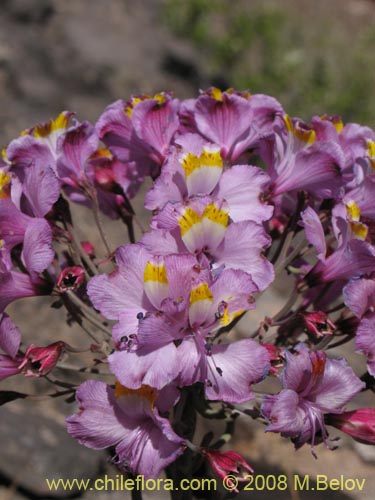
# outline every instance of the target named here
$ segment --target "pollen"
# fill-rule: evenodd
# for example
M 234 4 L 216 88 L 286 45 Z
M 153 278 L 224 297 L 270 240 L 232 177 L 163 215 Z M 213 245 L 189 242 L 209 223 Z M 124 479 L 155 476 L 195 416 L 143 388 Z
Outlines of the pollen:
M 166 269 L 164 264 L 160 265 L 155 264 L 150 261 L 148 261 L 145 268 L 144 273 L 144 282 L 156 282 L 166 284 L 168 284 Z
M 193 304 L 199 301 L 208 300 L 212 301 L 213 299 L 213 295 L 207 283 L 203 283 L 191 290 L 190 297 L 190 304 Z

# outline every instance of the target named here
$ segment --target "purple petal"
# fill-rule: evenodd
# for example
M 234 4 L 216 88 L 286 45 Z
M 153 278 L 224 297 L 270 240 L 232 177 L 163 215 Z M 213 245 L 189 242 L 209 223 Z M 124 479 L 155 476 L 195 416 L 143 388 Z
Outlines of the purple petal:
M 179 362 L 179 367 L 180 371 L 178 379 L 179 385 L 182 387 L 191 385 L 197 382 L 204 382 L 207 377 L 207 358 L 204 352 L 202 352 L 201 343 L 195 338 L 191 337 L 189 338 L 185 338 L 183 342 L 178 346 L 177 350 Z
M 292 160 L 290 163 L 277 178 L 273 192 L 275 196 L 290 190 L 305 190 L 321 198 L 331 198 L 337 193 L 342 184 L 341 172 L 340 168 L 344 165 L 344 156 L 341 148 L 335 142 L 319 142 L 297 153 L 294 162 Z
M 313 275 L 317 275 L 322 282 L 327 282 L 342 279 L 350 279 L 363 274 L 371 273 L 375 267 L 375 251 L 372 245 L 364 241 L 355 239 L 350 241 L 344 248 L 337 251 L 332 254 L 326 259 L 324 263 L 320 262 L 316 265 L 316 268 L 312 270 Z
M 311 244 L 315 247 L 317 251 L 317 255 L 320 260 L 324 260 L 326 253 L 326 245 L 324 231 L 319 217 L 315 211 L 311 207 L 307 207 L 301 214 L 301 216 L 307 240 Z
M 173 322 L 161 312 L 154 313 L 148 313 L 140 320 L 138 330 L 138 337 L 139 345 L 147 347 L 152 349 L 156 349 L 162 346 L 170 343 L 183 337 L 185 332 L 184 324 Z
M 12 358 L 16 357 L 21 341 L 21 335 L 19 330 L 7 314 L 0 314 L 0 348 L 8 355 Z
M 99 275 L 94 277 L 89 281 L 87 289 L 90 299 L 95 307 L 98 310 L 109 319 L 118 319 L 121 313 L 128 309 L 149 310 L 153 310 L 152 306 L 149 302 L 144 292 L 144 284 L 143 280 L 144 270 L 147 260 L 152 256 L 140 245 L 125 245 L 117 249 L 116 255 L 117 269 L 109 275 Z
M 338 360 L 332 359 L 327 359 L 324 372 L 323 377 L 316 389 L 309 394 L 308 399 L 315 401 L 320 408 L 329 411 L 335 409 L 341 410 L 351 399 L 365 387 L 365 384 L 356 376 L 351 367 L 347 365 L 346 361 L 342 359 Z
M 75 187 L 79 187 L 80 181 L 84 180 L 87 160 L 97 150 L 99 143 L 99 139 L 93 126 L 86 121 L 71 128 L 67 131 L 60 144 L 60 156 L 57 165 L 57 171 L 59 178 L 69 185 Z
M 23 171 L 34 165 L 49 167 L 55 171 L 56 167 L 56 160 L 50 148 L 47 143 L 42 143 L 40 140 L 28 134 L 20 137 L 12 141 L 7 148 L 7 159 L 12 162 L 12 167 L 16 172 L 18 176 L 19 173 L 22 179 L 23 176 Z
M 355 346 L 357 350 L 367 356 L 367 365 L 369 373 L 375 378 L 375 317 L 373 313 L 370 317 L 362 319 L 357 330 L 355 342 Z
M 132 119 L 133 126 L 138 136 L 142 139 L 156 151 L 160 155 L 162 160 L 168 149 L 173 136 L 177 130 L 179 123 L 177 114 L 179 105 L 179 100 L 167 98 L 166 102 L 160 105 L 156 99 L 147 99 L 137 105 L 133 110 Z
M 137 389 L 143 384 L 159 389 L 172 382 L 178 375 L 180 367 L 175 344 L 171 343 L 153 351 L 145 348 L 141 348 L 134 352 L 120 351 L 115 352 L 108 357 L 111 371 L 115 374 L 120 383 L 130 388 Z
M 232 162 L 236 159 L 246 147 L 247 145 L 234 153 L 234 149 L 237 143 L 245 140 L 250 134 L 250 128 L 252 116 L 250 105 L 248 100 L 240 96 L 223 93 L 221 102 L 208 95 L 203 95 L 198 98 L 196 102 L 195 111 L 194 115 L 197 127 L 202 134 L 211 141 L 220 146 L 223 156 L 227 158 L 232 156 Z
M 80 408 L 78 413 L 66 419 L 68 432 L 82 444 L 90 448 L 97 449 L 103 449 L 118 443 L 123 437 L 126 432 L 114 409 L 115 404 L 114 391 L 103 382 L 90 380 L 83 383 L 77 391 L 76 396 Z
M 44 217 L 50 210 L 59 197 L 60 193 L 60 184 L 51 168 L 48 166 L 38 164 L 25 170 L 25 178 L 23 184 L 23 191 L 31 207 L 33 215 L 36 217 Z
M 151 478 L 156 478 L 166 466 L 175 460 L 184 450 L 184 440 L 175 434 L 168 420 L 159 416 L 156 408 L 152 408 L 150 402 L 145 398 L 134 394 L 121 397 L 117 399 L 120 410 L 117 412 L 123 423 L 125 432 L 121 441 L 116 448 L 120 460 L 124 460 L 131 471 L 139 473 Z
M 346 305 L 356 316 L 360 318 L 375 305 L 375 281 L 372 279 L 358 279 L 350 281 L 344 288 L 343 291 L 344 301 Z
M 51 246 L 52 240 L 52 230 L 48 223 L 45 219 L 39 219 L 35 218 L 30 221 L 27 227 L 25 234 L 22 253 L 22 259 L 27 270 L 32 274 L 34 273 L 39 274 L 48 267 L 53 260 L 54 256 L 54 251 Z
M 214 196 L 220 198 L 225 199 L 229 207 L 229 215 L 234 222 L 249 220 L 259 223 L 269 219 L 272 215 L 274 207 L 261 202 L 260 197 L 270 180 L 268 176 L 259 168 L 247 165 L 235 165 L 223 173 Z
M 207 398 L 213 400 L 222 400 L 233 403 L 241 403 L 252 399 L 254 396 L 250 389 L 251 384 L 261 381 L 267 374 L 270 367 L 270 363 L 268 351 L 262 346 L 252 339 L 245 339 L 230 344 L 222 345 L 213 345 L 211 355 L 207 356 L 208 370 L 208 379 L 205 390 Z
M 6 246 L 9 250 L 23 241 L 23 240 L 27 225 L 33 219 L 19 211 L 12 201 L 8 198 L 0 199 L 0 239 L 4 240 Z
M 292 390 L 285 389 L 275 396 L 265 396 L 261 409 L 263 414 L 270 420 L 271 424 L 266 427 L 266 432 L 282 432 L 284 436 L 295 437 L 302 431 L 304 425 L 304 421 L 306 417 L 304 411 L 299 406 L 299 398 L 297 393 Z
M 265 232 L 263 227 L 250 221 L 242 221 L 244 222 L 233 223 L 229 225 L 223 241 L 214 253 L 215 259 L 215 265 L 218 267 L 223 264 L 229 268 L 239 269 L 249 273 L 261 292 L 274 280 L 274 272 L 272 264 L 262 255 L 263 250 L 271 243 L 269 237 Z
M 6 378 L 17 374 L 21 372 L 21 370 L 19 367 L 21 360 L 21 358 L 17 359 L 12 359 L 7 355 L 1 355 L 0 353 L 0 381 Z

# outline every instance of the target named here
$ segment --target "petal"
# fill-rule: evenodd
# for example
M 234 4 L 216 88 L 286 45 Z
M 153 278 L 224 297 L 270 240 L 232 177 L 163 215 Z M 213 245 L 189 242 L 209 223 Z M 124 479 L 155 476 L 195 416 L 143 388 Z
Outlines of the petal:
M 159 389 L 172 382 L 178 375 L 180 367 L 175 345 L 171 343 L 151 351 L 145 347 L 141 348 L 134 352 L 118 351 L 111 354 L 108 358 L 111 370 L 116 376 L 120 383 L 129 388 L 138 389 L 143 384 Z
M 268 374 L 270 367 L 270 363 L 268 351 L 262 346 L 252 339 L 245 339 L 229 344 L 212 346 L 211 355 L 207 356 L 208 370 L 208 378 L 205 389 L 207 398 L 213 400 L 222 400 L 233 403 L 241 403 L 252 399 L 254 396 L 250 389 L 250 385 L 260 381 Z
M 242 221 L 244 222 L 233 223 L 229 225 L 223 241 L 214 253 L 216 268 L 223 264 L 228 268 L 240 269 L 250 274 L 253 280 L 261 292 L 274 280 L 274 272 L 272 264 L 262 255 L 263 250 L 271 243 L 269 237 L 265 232 L 263 227 L 250 221 Z
M 43 143 L 34 137 L 28 134 L 26 134 L 12 141 L 7 148 L 7 157 L 9 161 L 11 161 L 14 170 L 23 177 L 22 172 L 31 166 L 36 165 L 48 166 L 55 171 L 56 167 L 56 160 L 53 153 L 47 143 Z
M 102 312 L 109 319 L 118 319 L 121 313 L 127 309 L 150 310 L 154 310 L 146 296 L 144 290 L 143 274 L 146 263 L 150 256 L 143 246 L 138 245 L 125 245 L 117 249 L 116 254 L 117 270 L 108 275 L 99 275 L 92 278 L 88 284 L 88 294 L 95 308 Z
M 23 191 L 31 207 L 33 215 L 36 217 L 44 217 L 50 210 L 59 197 L 60 193 L 60 184 L 53 171 L 52 168 L 46 165 L 37 164 L 25 170 L 25 178 L 23 184 Z
M 249 220 L 259 223 L 269 219 L 272 215 L 274 207 L 261 202 L 260 197 L 270 180 L 268 176 L 259 168 L 247 165 L 235 165 L 224 172 L 221 178 L 217 189 L 214 194 L 219 198 L 225 199 L 229 208 L 229 215 L 234 222 Z
M 180 371 L 178 379 L 178 382 L 181 387 L 192 385 L 197 382 L 204 382 L 207 377 L 207 357 L 200 347 L 201 342 L 195 338 L 191 337 L 186 337 L 183 342 L 179 345 L 177 349 Z
M 142 474 L 147 477 L 152 478 L 156 478 L 164 468 L 176 459 L 184 450 L 184 440 L 175 434 L 168 420 L 164 418 L 160 417 L 156 409 L 151 409 L 151 406 L 146 398 L 135 395 L 123 396 L 118 400 L 122 413 L 121 418 L 124 423 L 125 430 L 123 438 L 116 448 L 120 461 L 124 460 L 128 468 L 135 473 Z
M 0 314 L 0 348 L 8 355 L 12 358 L 16 357 L 21 341 L 21 334 L 19 330 L 7 314 Z
M 266 432 L 282 432 L 284 436 L 295 437 L 302 432 L 304 425 L 304 421 L 306 417 L 303 411 L 299 406 L 299 397 L 293 390 L 285 389 L 275 396 L 266 396 L 261 408 L 262 412 L 272 423 L 266 427 Z
M 17 374 L 21 372 L 21 370 L 19 367 L 21 359 L 22 358 L 14 359 L 10 358 L 8 355 L 4 355 L 0 354 L 0 381 L 5 379 L 6 378 Z
M 22 253 L 22 259 L 26 268 L 31 274 L 34 273 L 38 274 L 45 270 L 51 263 L 54 257 L 54 251 L 51 246 L 52 242 L 52 230 L 46 219 L 38 219 L 36 218 L 31 220 L 27 227 L 25 234 Z
M 57 173 L 59 178 L 69 185 L 76 187 L 85 177 L 86 164 L 89 157 L 97 150 L 99 143 L 99 139 L 93 126 L 88 122 L 83 122 L 69 129 L 64 136 L 60 144 L 60 156 L 57 163 Z
M 138 336 L 139 345 L 144 346 L 150 349 L 156 349 L 162 346 L 170 343 L 183 337 L 186 326 L 173 320 L 173 318 L 169 319 L 166 315 L 160 312 L 155 313 L 148 313 L 139 321 Z
M 370 317 L 362 319 L 358 328 L 355 341 L 355 346 L 357 350 L 367 356 L 367 365 L 369 373 L 375 378 L 375 316 L 372 314 Z
M 357 377 L 350 366 L 348 366 L 345 360 L 327 359 L 323 377 L 315 391 L 310 394 L 308 398 L 315 401 L 321 408 L 327 411 L 337 409 L 342 410 L 344 405 L 348 403 L 355 395 L 365 388 L 365 384 Z
M 167 97 L 164 103 L 160 104 L 156 99 L 147 99 L 137 104 L 132 113 L 132 123 L 137 135 L 158 152 L 161 157 L 165 155 L 170 144 L 173 136 L 177 130 L 179 123 L 177 112 L 178 112 L 179 102 L 177 99 L 171 99 Z
M 310 207 L 307 207 L 301 214 L 302 221 L 304 228 L 307 240 L 311 244 L 315 247 L 317 251 L 317 255 L 320 260 L 324 260 L 326 253 L 326 245 L 324 231 L 321 222 L 317 213 Z
M 244 140 L 249 134 L 252 116 L 250 105 L 248 100 L 242 97 L 232 94 L 222 93 L 222 99 L 218 100 L 208 95 L 202 95 L 197 99 L 194 114 L 196 124 L 201 134 L 213 142 L 220 146 L 222 154 L 226 157 L 230 157 L 237 142 Z M 235 157 L 238 157 L 241 151 L 237 151 Z
M 294 355 L 285 350 L 286 366 L 281 377 L 281 380 L 284 388 L 291 389 L 296 392 L 302 391 L 309 385 L 312 375 L 312 370 L 313 368 L 308 349 L 304 345 L 303 348 L 299 349 Z
M 78 413 L 66 419 L 68 432 L 82 444 L 90 448 L 97 449 L 103 449 L 118 443 L 123 437 L 126 432 L 114 409 L 115 403 L 114 390 L 108 386 L 103 382 L 90 380 L 82 384 L 77 391 L 76 396 L 80 408 Z
M 375 281 L 372 279 L 356 279 L 351 281 L 344 287 L 343 292 L 344 300 L 345 304 L 357 317 L 361 318 L 369 310 L 375 305 Z
M 0 238 L 4 241 L 6 246 L 9 250 L 23 241 L 24 236 L 27 226 L 32 219 L 32 218 L 20 212 L 9 198 L 0 199 Z

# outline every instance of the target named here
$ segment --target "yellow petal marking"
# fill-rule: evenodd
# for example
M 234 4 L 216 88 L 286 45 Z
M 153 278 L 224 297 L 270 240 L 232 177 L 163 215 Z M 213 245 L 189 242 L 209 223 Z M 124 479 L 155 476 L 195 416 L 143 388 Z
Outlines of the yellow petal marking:
M 209 203 L 205 208 L 202 215 L 202 218 L 206 218 L 212 221 L 225 227 L 227 227 L 229 218 L 228 215 L 228 211 L 219 209 L 214 203 Z
M 162 93 L 156 93 L 152 98 L 152 99 L 157 100 L 159 105 L 164 104 L 166 101 L 166 96 Z
M 101 158 L 112 158 L 112 154 L 108 148 L 98 148 L 91 156 L 90 158 L 92 159 Z
M 184 169 L 185 173 L 185 176 L 188 177 L 196 170 L 201 167 L 200 161 L 198 157 L 192 153 L 187 153 L 183 158 L 181 161 L 181 164 Z
M 190 304 L 193 304 L 199 301 L 208 300 L 212 301 L 213 299 L 213 295 L 207 283 L 203 283 L 191 290 L 190 295 Z
M 218 101 L 223 101 L 223 94 L 221 90 L 215 87 L 212 87 L 212 88 L 210 91 L 209 95 L 213 98 Z
M 66 129 L 68 124 L 69 118 L 70 117 L 69 113 L 61 112 L 54 120 L 50 120 L 43 124 L 38 125 L 34 127 L 33 132 L 34 137 L 39 138 L 43 138 L 48 136 L 54 131 L 62 129 Z
M 164 264 L 158 265 L 155 264 L 150 261 L 148 261 L 145 267 L 144 274 L 144 282 L 148 282 L 149 281 L 161 283 L 166 284 L 168 284 L 166 269 Z
M 327 120 L 331 122 L 334 126 L 338 134 L 340 134 L 344 126 L 342 119 L 338 116 L 330 117 L 330 116 L 325 114 L 320 116 L 321 119 L 327 121 Z
M 228 306 L 225 306 L 223 315 L 220 320 L 222 326 L 226 326 L 232 322 L 235 318 L 241 315 L 244 311 L 244 310 L 237 311 L 230 314 L 229 314 L 228 310 Z
M 375 169 L 375 141 L 369 140 L 367 142 L 367 149 L 368 155 L 372 168 Z
M 7 173 L 0 171 L 0 199 L 9 197 L 10 189 L 10 185 L 11 177 Z
M 340 134 L 344 126 L 343 121 L 339 118 L 337 118 L 332 121 L 332 122 L 338 134 Z
M 364 240 L 366 239 L 368 232 L 368 227 L 364 224 L 360 222 L 357 222 L 353 221 L 355 222 L 350 222 L 350 226 L 353 232 L 359 239 Z
M 158 395 L 157 391 L 151 387 L 147 385 L 143 385 L 138 389 L 130 389 L 124 386 L 116 380 L 115 385 L 115 397 L 118 398 L 128 395 L 137 395 L 145 398 L 149 400 L 151 404 L 154 405 Z
M 223 166 L 223 161 L 221 155 L 219 151 L 210 151 L 204 148 L 201 154 L 199 159 L 202 166 L 209 167 L 215 167 L 222 168 Z
M 298 126 L 299 122 L 294 125 L 292 119 L 287 115 L 283 115 L 284 122 L 289 133 L 293 134 L 298 140 L 307 144 L 313 144 L 316 138 L 316 134 L 314 130 L 307 130 L 302 128 Z
M 210 167 L 223 168 L 223 161 L 219 151 L 210 151 L 204 148 L 199 158 L 193 153 L 189 153 L 185 154 L 181 160 L 180 159 L 181 164 L 184 169 L 186 178 L 190 176 L 193 172 L 202 167 Z
M 166 101 L 166 96 L 162 93 L 158 93 L 152 96 L 148 95 L 135 96 L 131 97 L 130 101 L 126 107 L 125 108 L 125 112 L 128 117 L 131 119 L 134 108 L 140 103 L 144 101 L 149 99 L 153 99 L 157 101 L 159 105 L 164 104 Z
M 178 219 L 178 223 L 180 228 L 181 233 L 181 237 L 182 237 L 196 224 L 201 222 L 201 216 L 191 208 L 185 208 L 183 213 L 182 216 Z
M 352 200 L 345 204 L 345 205 L 347 212 L 351 220 L 355 221 L 359 221 L 361 212 L 359 207 L 358 206 L 355 202 L 355 201 Z

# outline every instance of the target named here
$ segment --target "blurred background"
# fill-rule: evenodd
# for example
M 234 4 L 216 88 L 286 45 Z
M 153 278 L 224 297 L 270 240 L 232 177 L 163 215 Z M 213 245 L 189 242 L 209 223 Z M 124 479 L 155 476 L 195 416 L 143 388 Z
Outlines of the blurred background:
M 22 0 L 0 0 L 0 146 L 4 146 L 24 129 L 55 116 L 63 109 L 75 111 L 79 119 L 95 121 L 109 103 L 120 98 L 126 99 L 132 94 L 171 90 L 179 98 L 193 97 L 210 85 L 248 89 L 253 93 L 271 94 L 279 100 L 289 114 L 308 120 L 315 114 L 341 115 L 345 121 L 353 121 L 370 126 L 375 126 L 375 2 L 371 0 Z M 44 481 L 45 477 L 93 477 L 105 471 L 115 476 L 117 471 L 108 466 L 106 455 L 86 450 L 67 437 L 63 426 L 64 416 L 74 412 L 74 406 L 58 401 L 45 404 L 16 401 L 0 409 L 0 500 L 49 498 Z M 233 447 L 246 455 L 259 474 L 328 474 L 333 477 L 367 478 L 364 492 L 329 492 L 331 499 L 372 499 L 375 489 L 374 466 L 374 448 L 356 444 L 342 436 L 341 449 L 333 453 L 318 446 L 319 460 L 314 460 L 307 446 L 295 454 L 290 443 L 276 435 L 264 435 L 262 426 L 240 420 Z M 10 309 L 13 318 L 20 327 L 25 340 L 43 344 L 63 338 L 78 346 L 78 329 L 65 327 L 62 316 L 57 321 L 41 298 L 19 302 Z M 282 304 L 283 300 L 276 288 L 257 309 L 250 322 L 241 327 L 244 332 Z M 297 500 L 321 499 L 319 492 L 288 492 L 278 492 L 277 498 Z M 112 500 L 130 497 L 125 493 L 86 492 L 83 499 Z M 360 375 L 364 365 L 362 357 L 353 353 L 351 361 Z M 81 212 L 82 231 L 90 225 L 86 212 Z M 1 383 L 3 388 L 21 390 L 9 379 Z M 37 391 L 33 382 L 23 380 L 24 390 Z M 108 232 L 121 243 L 123 235 L 108 227 Z M 251 498 L 270 498 L 265 492 L 253 492 Z M 72 497 L 72 492 L 58 491 L 53 497 Z M 144 498 L 167 498 L 166 494 L 157 496 L 149 494 Z M 42 390 L 50 389 L 45 381 L 40 381 Z M 358 404 L 369 405 L 365 396 Z

